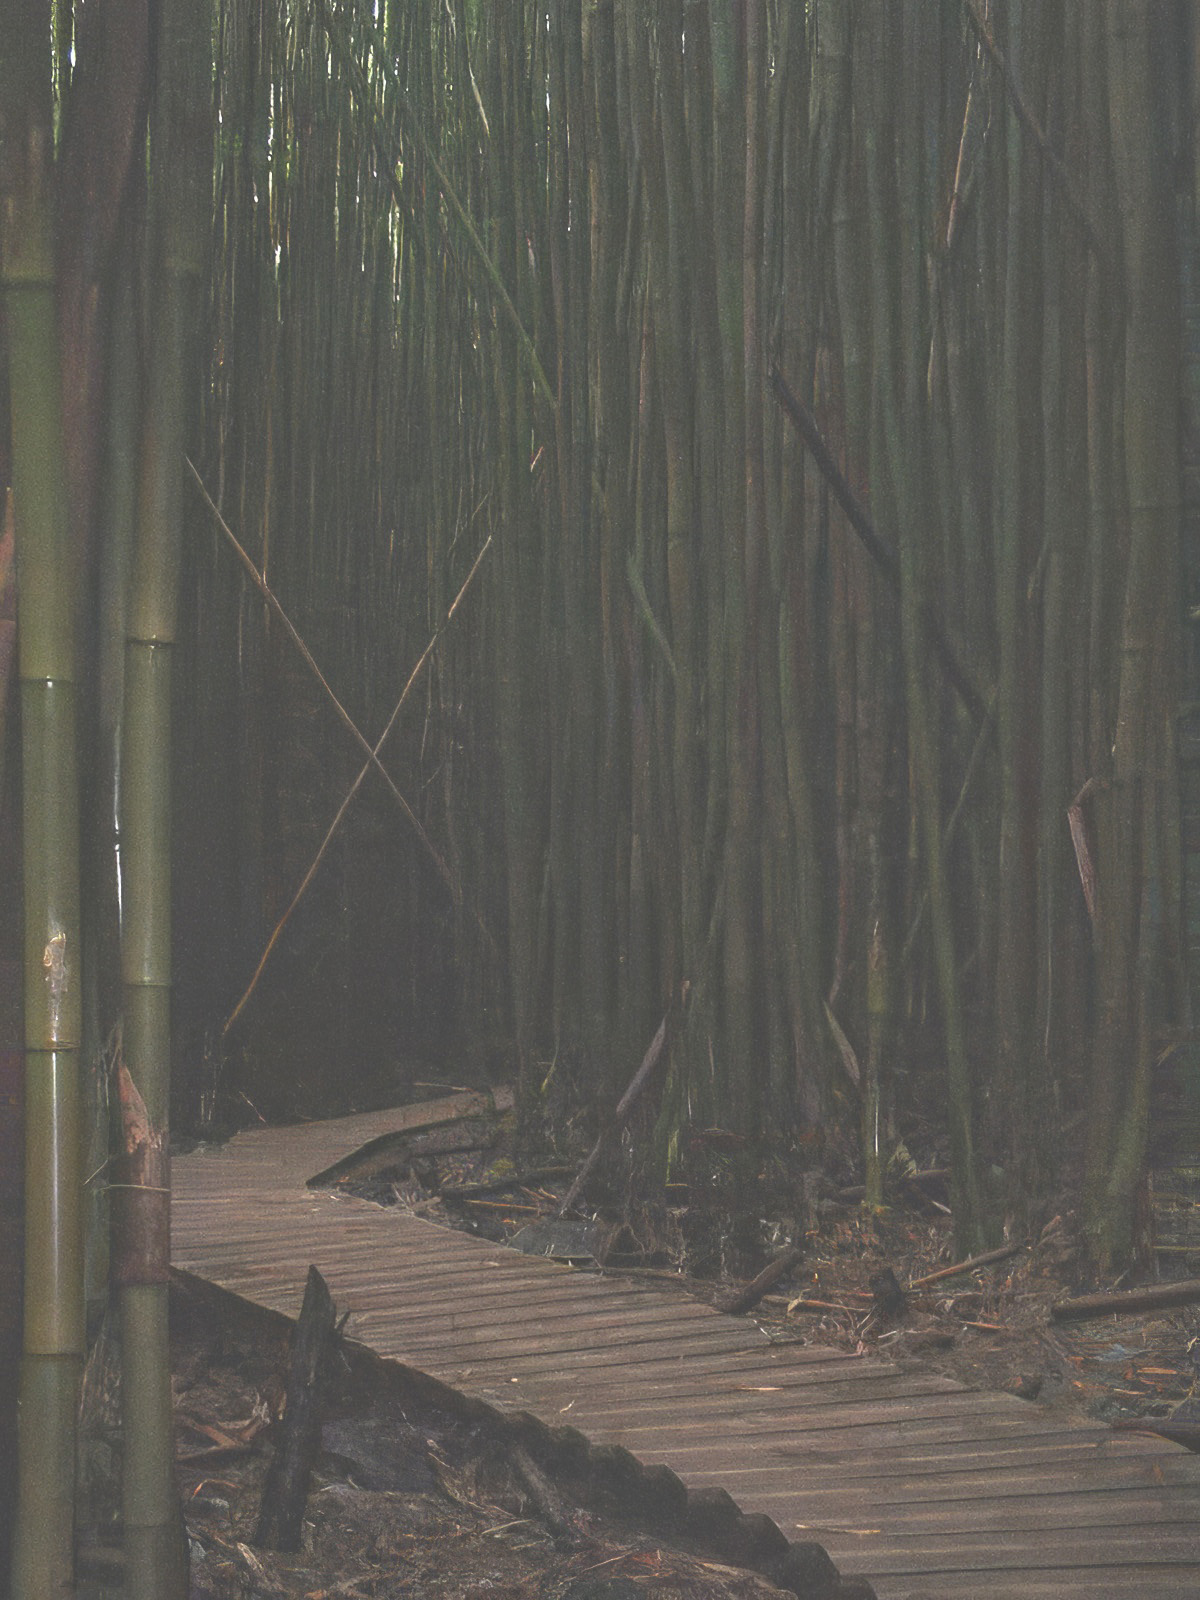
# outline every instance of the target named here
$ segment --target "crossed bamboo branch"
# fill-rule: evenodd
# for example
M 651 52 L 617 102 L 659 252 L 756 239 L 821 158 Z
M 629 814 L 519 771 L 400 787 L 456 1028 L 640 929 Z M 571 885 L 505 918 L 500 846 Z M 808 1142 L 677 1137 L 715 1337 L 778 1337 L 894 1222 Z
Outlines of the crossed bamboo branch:
M 225 521 L 190 457 L 184 457 L 205 504 L 246 573 L 316 679 L 340 719 L 367 758 L 332 821 L 315 856 L 290 903 L 275 926 L 247 988 L 222 1027 L 221 1037 L 227 1036 L 253 994 L 273 950 L 286 925 L 312 883 L 350 805 L 371 769 L 378 772 L 448 889 L 456 906 L 464 903 L 461 886 L 381 761 L 379 756 L 417 680 L 470 587 L 493 539 L 488 535 L 448 611 L 415 664 L 377 742 L 372 746 L 345 709 L 265 578 Z M 481 920 L 479 924 L 488 944 L 493 940 Z

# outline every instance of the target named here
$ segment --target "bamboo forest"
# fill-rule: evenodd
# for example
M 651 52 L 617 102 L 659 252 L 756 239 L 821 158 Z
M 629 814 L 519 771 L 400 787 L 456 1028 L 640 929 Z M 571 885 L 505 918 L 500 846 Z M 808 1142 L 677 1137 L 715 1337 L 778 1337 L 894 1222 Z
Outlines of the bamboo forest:
M 7 1279 L 24 1282 L 24 1325 L 5 1323 L 6 1430 L 21 1368 L 21 1489 L 11 1557 L 20 1599 L 68 1592 L 74 1399 L 100 1307 L 118 1301 L 141 1412 L 165 1404 L 170 1140 L 375 1106 L 414 1079 L 513 1085 L 520 1121 L 553 1114 L 598 1128 L 663 1026 L 634 1165 L 643 1186 L 669 1181 L 701 1130 L 728 1134 L 738 1169 L 842 1170 L 874 1208 L 917 1129 L 947 1168 L 956 1247 L 967 1257 L 1074 1205 L 1097 1282 L 1137 1263 L 1155 1117 L 1200 1114 L 1194 1004 L 1200 973 L 1200 6 L 1186 0 L 0 0 L 0 1088 L 0 1156 Z M 150 1446 L 125 1470 L 128 1594 L 184 1594 L 168 1469 Z

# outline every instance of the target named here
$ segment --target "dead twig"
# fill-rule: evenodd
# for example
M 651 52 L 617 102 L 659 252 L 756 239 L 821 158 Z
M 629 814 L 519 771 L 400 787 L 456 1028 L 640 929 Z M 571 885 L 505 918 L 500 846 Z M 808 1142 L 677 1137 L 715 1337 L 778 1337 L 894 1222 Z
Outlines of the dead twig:
M 903 1174 L 901 1179 L 903 1183 L 919 1187 L 926 1183 L 933 1183 L 946 1180 L 949 1175 L 949 1168 L 942 1167 Z M 865 1185 L 853 1185 L 839 1188 L 834 1196 L 837 1201 L 850 1203 L 863 1200 L 866 1193 Z
M 530 1190 L 527 1186 L 546 1179 L 566 1176 L 570 1169 L 562 1166 L 549 1166 L 501 1177 L 495 1177 L 474 1183 L 454 1185 L 443 1185 L 438 1192 L 443 1200 L 457 1201 L 492 1196 L 511 1189 L 520 1189 L 532 1198 L 538 1195 L 550 1201 L 556 1198 L 542 1190 Z
M 910 1281 L 907 1288 L 912 1289 L 921 1288 L 955 1275 L 971 1271 L 977 1268 L 1003 1260 L 1017 1254 L 1026 1248 L 1026 1244 L 1021 1242 L 965 1259 L 951 1265 Z
M 788 1302 L 786 1308 L 789 1315 L 795 1312 L 810 1312 L 816 1314 L 828 1312 L 838 1313 L 857 1318 L 862 1315 L 861 1309 L 852 1308 L 845 1305 L 806 1297 L 802 1297 Z
M 1090 816 L 1084 809 L 1086 803 L 1099 787 L 1095 779 L 1088 779 L 1068 808 L 1067 816 L 1082 890 L 1090 921 L 1094 924 L 1097 886 L 1094 829 Z
M 702 1292 L 709 1287 L 703 1280 L 693 1278 L 680 1271 L 664 1268 L 637 1266 L 616 1266 L 605 1263 L 600 1266 L 601 1274 L 606 1277 L 618 1277 L 673 1284 L 694 1293 Z

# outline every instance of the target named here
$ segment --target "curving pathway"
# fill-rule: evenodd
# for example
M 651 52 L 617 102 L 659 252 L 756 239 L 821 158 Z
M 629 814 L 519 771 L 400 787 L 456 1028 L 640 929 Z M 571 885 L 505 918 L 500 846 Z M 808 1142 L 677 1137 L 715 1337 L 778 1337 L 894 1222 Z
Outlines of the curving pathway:
M 203 1147 L 172 1160 L 174 1264 L 288 1316 L 298 1314 L 308 1266 L 317 1264 L 358 1340 L 503 1408 L 531 1410 L 551 1423 L 570 1421 L 597 1442 L 623 1444 L 646 1462 L 665 1462 L 691 1485 L 720 1485 L 747 1511 L 766 1511 L 791 1539 L 818 1538 L 844 1573 L 868 1576 L 882 1600 L 978 1600 L 1183 1600 L 1200 1595 L 1200 1458 L 1155 1437 L 1113 1433 L 1101 1425 L 1058 1420 L 1011 1396 L 973 1391 L 940 1376 L 903 1373 L 886 1361 L 796 1343 L 772 1343 L 752 1319 L 725 1317 L 677 1293 L 584 1273 L 469 1238 L 393 1209 L 306 1187 L 305 1180 L 374 1138 L 491 1105 L 485 1096 L 457 1095 L 443 1102 L 307 1125 L 245 1131 L 222 1147 Z

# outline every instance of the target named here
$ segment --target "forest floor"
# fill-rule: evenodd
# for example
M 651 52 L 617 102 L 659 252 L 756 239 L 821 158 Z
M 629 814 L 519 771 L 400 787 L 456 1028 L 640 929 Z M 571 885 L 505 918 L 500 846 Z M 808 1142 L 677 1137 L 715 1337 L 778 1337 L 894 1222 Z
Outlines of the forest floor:
M 1040 1406 L 1122 1427 L 1175 1425 L 1191 1430 L 1200 1449 L 1200 1298 L 1188 1305 L 1065 1321 L 1055 1320 L 1051 1308 L 1077 1294 L 1200 1278 L 1200 1173 L 1161 1162 L 1148 1191 L 1154 1241 L 1142 1273 L 1115 1284 L 1089 1280 L 1077 1220 L 1065 1200 L 1029 1238 L 1015 1238 L 998 1259 L 951 1273 L 958 1260 L 945 1169 L 919 1168 L 905 1150 L 889 1172 L 884 1207 L 865 1208 L 861 1188 L 842 1186 L 822 1172 L 798 1172 L 774 1155 L 748 1164 L 733 1137 L 711 1129 L 693 1137 L 682 1167 L 684 1179 L 650 1201 L 639 1200 L 629 1137 L 603 1161 L 568 1218 L 555 1215 L 579 1162 L 579 1142 L 548 1139 L 544 1148 L 519 1154 L 508 1118 L 483 1149 L 437 1152 L 438 1133 L 405 1139 L 382 1168 L 341 1174 L 338 1184 L 382 1204 L 400 1204 L 427 1218 L 520 1248 L 575 1261 L 581 1270 L 641 1276 L 720 1306 L 773 1260 L 793 1251 L 799 1259 L 756 1301 L 753 1317 L 810 1343 L 889 1357 L 902 1367 L 932 1370 L 972 1387 L 1011 1392 Z
M 320 1432 L 311 1472 L 295 1512 L 300 1532 L 291 1549 L 263 1534 L 261 1522 L 273 1462 L 282 1454 L 293 1323 L 187 1274 L 175 1274 L 171 1287 L 172 1386 L 175 1398 L 176 1464 L 190 1568 L 189 1600 L 623 1600 L 778 1600 L 783 1586 L 802 1600 L 874 1600 L 870 1584 L 842 1575 L 819 1544 L 791 1544 L 763 1516 L 744 1516 L 720 1489 L 691 1495 L 666 1467 L 644 1468 L 624 1451 L 592 1448 L 576 1429 L 546 1427 L 524 1413 L 511 1418 L 336 1334 L 320 1383 Z M 81 1421 L 82 1517 L 79 1592 L 86 1600 L 109 1600 L 121 1591 L 119 1351 L 107 1327 L 94 1346 L 85 1378 Z
M 1200 1312 L 1198 1305 L 1064 1322 L 1051 1309 L 1082 1286 L 1080 1253 L 1071 1215 L 1059 1214 L 1000 1259 L 958 1271 L 943 1175 L 894 1178 L 885 1208 L 866 1209 L 856 1191 L 810 1175 L 797 1183 L 749 1181 L 738 1151 L 710 1130 L 691 1150 L 690 1183 L 635 1206 L 619 1151 L 581 1199 L 582 1218 L 555 1218 L 579 1154 L 551 1144 L 533 1154 L 507 1120 L 407 1135 L 365 1169 L 339 1172 L 337 1186 L 528 1251 L 574 1259 L 582 1272 L 633 1273 L 720 1307 L 764 1265 L 787 1254 L 791 1263 L 748 1313 L 783 1337 L 891 1358 L 903 1368 L 933 1370 L 975 1388 L 1010 1391 L 1043 1411 L 1126 1427 L 1200 1430 L 1193 1418 Z M 706 1545 L 665 1488 L 664 1515 L 647 1517 L 645 1484 L 628 1500 L 595 1464 L 564 1468 L 548 1445 L 516 1436 L 496 1414 L 343 1339 L 326 1380 L 321 1436 L 297 1551 L 282 1554 L 255 1542 L 264 1483 L 279 1442 L 291 1323 L 183 1276 L 172 1286 L 172 1358 L 179 1476 L 190 1547 L 193 1600 L 252 1595 L 278 1600 L 430 1598 L 465 1600 L 769 1600 L 779 1582 L 809 1600 L 862 1600 L 871 1590 L 822 1567 L 819 1546 L 800 1552 L 792 1573 Z M 118 1357 L 113 1336 L 104 1334 L 89 1360 L 82 1431 L 91 1574 L 82 1592 L 103 1597 L 119 1509 Z M 1169 1227 L 1187 1237 L 1200 1215 L 1187 1193 L 1164 1195 Z M 1165 1259 L 1195 1270 L 1186 1248 Z

